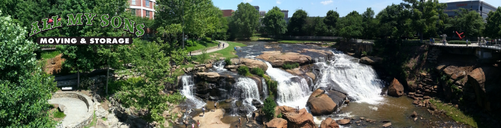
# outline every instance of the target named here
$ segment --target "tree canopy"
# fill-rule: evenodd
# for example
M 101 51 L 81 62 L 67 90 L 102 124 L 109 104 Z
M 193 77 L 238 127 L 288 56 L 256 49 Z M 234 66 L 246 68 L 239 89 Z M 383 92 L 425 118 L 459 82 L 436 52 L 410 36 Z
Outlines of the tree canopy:
M 339 35 L 343 37 L 348 39 L 352 38 L 361 37 L 362 35 L 363 29 L 363 25 L 362 27 L 363 21 L 362 23 L 363 17 L 356 11 L 352 11 L 346 16 L 340 19 L 337 23 L 337 30 Z
M 377 19 L 375 19 L 375 15 L 374 11 L 370 8 L 366 8 L 368 9 L 362 14 L 363 20 L 363 28 L 364 28 L 362 37 L 366 39 L 371 39 L 375 38 L 377 33 L 378 25 L 379 24 Z
M 251 4 L 243 2 L 239 4 L 237 9 L 234 13 L 229 23 L 230 25 L 231 33 L 235 35 L 232 35 L 237 38 L 250 38 L 258 27 L 259 25 L 259 13 Z
M 323 19 L 325 24 L 325 26 L 326 24 L 328 28 L 327 29 L 329 30 L 329 34 L 327 35 L 333 35 L 335 34 L 335 30 L 337 22 L 339 18 L 339 14 L 335 11 L 331 10 L 329 10 L 326 15 L 327 16 Z
M 307 34 L 303 31 L 305 31 L 305 27 L 308 14 L 303 10 L 300 9 L 295 11 L 293 15 L 290 19 L 287 27 L 288 33 L 289 35 L 300 36 L 304 36 Z
M 475 11 L 470 11 L 463 8 L 460 9 L 455 12 L 458 14 L 455 18 L 450 21 L 451 27 L 453 27 L 455 31 L 462 32 L 464 32 L 465 37 L 468 38 L 475 38 L 481 36 L 484 28 L 484 21 L 480 14 Z
M 286 21 L 284 19 L 284 15 L 280 10 L 279 8 L 275 6 L 271 10 L 267 12 L 265 16 L 262 20 L 262 22 L 265 26 L 266 31 L 270 34 L 273 35 L 274 35 L 274 37 L 278 39 L 279 37 L 287 31 L 286 25 Z
M 43 72 L 37 62 L 34 52 L 37 48 L 36 44 L 26 38 L 28 33 L 25 28 L 14 22 L 10 17 L 0 16 L 0 35 L 3 35 L 0 39 L 0 66 L 0 100 L 0 120 L 0 127 L 54 127 L 56 122 L 49 118 L 47 112 L 49 109 L 48 100 L 52 97 L 52 93 L 56 85 L 53 77 L 50 77 Z M 1 10 L 0 15 L 2 15 Z
M 487 21 L 486 26 L 484 31 L 484 35 L 489 37 L 492 38 L 501 38 L 501 7 L 498 7 L 496 11 L 492 11 L 488 13 L 488 18 L 486 19 Z

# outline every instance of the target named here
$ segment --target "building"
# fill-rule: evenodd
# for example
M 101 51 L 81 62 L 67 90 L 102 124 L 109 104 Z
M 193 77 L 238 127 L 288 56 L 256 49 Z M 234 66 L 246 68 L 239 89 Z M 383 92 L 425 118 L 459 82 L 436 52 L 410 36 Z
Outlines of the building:
M 480 14 L 484 20 L 487 18 L 487 14 L 491 11 L 496 11 L 494 10 L 498 9 L 493 6 L 480 0 L 472 0 L 470 1 L 459 1 L 451 2 L 447 2 L 446 1 L 447 7 L 444 11 L 444 13 L 448 14 L 449 17 L 453 17 L 457 15 L 455 12 L 455 11 L 461 9 L 459 8 L 463 8 L 469 10 L 474 10 Z
M 261 11 L 260 10 L 259 6 L 254 6 L 254 7 L 257 11 Z
M 155 9 L 156 6 L 157 8 L 156 1 L 157 0 L 129 0 L 130 7 L 129 8 L 132 14 L 137 16 L 151 18 L 149 19 L 154 19 Z
M 284 18 L 287 19 L 288 19 L 288 10 L 281 10 L 282 13 L 284 13 Z
M 232 15 L 234 11 L 235 10 L 222 10 L 223 14 L 223 17 L 233 16 Z
M 259 11 L 260 17 L 262 18 L 266 15 L 266 11 Z

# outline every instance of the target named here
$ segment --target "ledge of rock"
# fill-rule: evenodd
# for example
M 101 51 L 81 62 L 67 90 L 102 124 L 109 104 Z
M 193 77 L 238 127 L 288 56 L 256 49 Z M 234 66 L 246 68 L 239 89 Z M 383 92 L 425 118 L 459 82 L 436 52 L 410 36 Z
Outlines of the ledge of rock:
M 288 127 L 292 127 L 297 128 L 295 127 L 304 128 L 317 128 L 317 127 L 314 122 L 313 117 L 310 113 L 309 114 L 305 108 L 302 109 L 298 111 L 300 112 L 296 112 L 295 110 L 292 112 L 288 112 L 284 113 L 282 110 L 282 113 L 284 117 L 287 121 L 288 123 Z
M 197 76 L 203 79 L 204 80 L 213 82 L 217 82 L 217 81 L 221 76 L 216 72 L 197 72 L 196 75 Z
M 240 63 L 245 65 L 246 66 L 250 68 L 260 68 L 264 71 L 266 71 L 268 68 L 267 64 L 264 62 L 259 60 L 244 58 L 240 58 Z
M 339 126 L 336 122 L 336 121 L 331 118 L 329 118 L 325 119 L 325 120 L 321 122 L 320 128 L 339 128 Z
M 313 60 L 312 59 L 311 57 L 307 55 L 303 55 L 298 53 L 292 52 L 283 53 L 279 51 L 265 51 L 260 55 L 256 57 L 256 58 L 264 60 L 271 63 L 272 66 L 280 67 L 285 64 L 288 63 L 297 63 L 301 65 L 308 63 L 309 63 Z
M 316 116 L 321 115 L 325 115 L 333 113 L 336 109 L 337 104 L 326 94 L 325 95 L 324 90 L 320 89 L 317 89 L 311 94 L 308 100 L 307 105 L 310 109 L 311 113 Z
M 404 88 L 402 84 L 395 78 L 394 78 L 391 84 L 388 89 L 388 95 L 398 97 L 402 96 L 404 93 Z
M 477 104 L 483 108 L 484 110 L 491 111 L 491 103 L 499 103 L 500 100 L 498 98 L 490 97 L 495 94 L 493 93 L 497 93 L 500 91 L 499 87 L 495 87 L 501 82 L 499 79 L 500 75 L 499 74 L 499 69 L 491 67 L 479 67 L 468 73 L 468 79 L 467 84 L 472 85 L 475 91 L 476 98 Z
M 437 69 L 440 70 L 438 71 L 443 70 L 443 72 L 449 76 L 454 80 L 460 79 L 465 77 L 467 74 L 467 70 L 462 67 L 453 66 L 439 65 L 438 67 L 437 65 Z
M 266 123 L 266 127 L 269 128 L 287 128 L 287 120 L 280 118 L 275 118 L 270 121 L 271 122 Z
M 369 56 L 365 56 L 364 58 L 363 56 L 360 60 L 360 63 L 371 65 L 378 65 L 382 63 L 383 59 L 379 57 Z

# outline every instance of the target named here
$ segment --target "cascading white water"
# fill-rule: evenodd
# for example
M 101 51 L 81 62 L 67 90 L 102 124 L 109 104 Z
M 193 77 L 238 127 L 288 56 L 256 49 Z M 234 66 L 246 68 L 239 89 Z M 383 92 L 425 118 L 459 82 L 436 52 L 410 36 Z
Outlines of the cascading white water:
M 377 74 L 375 72 L 370 66 L 364 65 L 354 61 L 355 58 L 349 56 L 342 53 L 334 53 L 334 60 L 329 60 L 328 63 L 322 62 L 315 63 L 320 69 L 319 81 L 317 81 L 316 88 L 322 87 L 340 89 L 348 94 L 350 98 L 356 101 L 369 103 L 370 104 L 377 103 L 384 98 L 380 94 L 382 89 L 384 85 L 382 81 L 377 78 Z
M 278 105 L 282 106 L 283 105 L 292 107 L 296 107 L 305 108 L 306 106 L 307 100 L 312 91 L 309 89 L 307 81 L 303 78 L 296 76 L 277 68 L 273 68 L 271 64 L 268 62 L 264 62 L 267 64 L 268 68 L 266 72 L 272 79 L 278 82 L 277 89 L 277 101 Z
M 226 65 L 225 61 L 218 61 L 214 63 L 213 66 L 216 71 L 217 72 L 221 72 L 226 71 L 228 70 L 223 67 Z
M 267 98 L 269 94 L 268 90 L 267 87 L 268 89 L 266 82 L 264 78 L 261 78 L 262 84 L 262 88 L 264 96 L 263 99 Z
M 181 78 L 183 87 L 181 91 L 181 94 L 185 96 L 187 99 L 187 103 L 194 105 L 197 109 L 201 108 L 206 105 L 206 103 L 202 101 L 196 97 L 195 97 L 193 93 L 193 89 L 195 86 L 194 82 L 192 78 L 192 76 L 188 75 L 185 75 L 181 76 Z
M 255 106 L 252 105 L 252 101 L 255 100 L 257 100 L 262 103 L 260 100 L 260 98 L 258 86 L 254 80 L 250 78 L 246 77 L 239 77 L 236 82 L 233 89 L 233 97 L 235 98 L 239 98 L 237 99 L 242 101 L 242 103 L 243 107 L 240 109 L 244 109 L 245 112 L 248 116 L 252 112 L 256 110 L 257 110 Z

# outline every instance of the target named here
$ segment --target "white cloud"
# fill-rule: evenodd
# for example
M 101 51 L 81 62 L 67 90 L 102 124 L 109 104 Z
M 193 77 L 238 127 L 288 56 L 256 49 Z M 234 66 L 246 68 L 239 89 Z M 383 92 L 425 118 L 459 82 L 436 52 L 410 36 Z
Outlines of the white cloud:
M 324 1 L 319 2 L 324 5 L 327 5 L 332 3 L 334 1 L 332 0 L 328 0 Z
M 280 0 L 276 0 L 277 5 L 278 4 L 281 4 L 281 1 Z
M 250 3 L 254 0 L 243 0 L 244 3 Z

